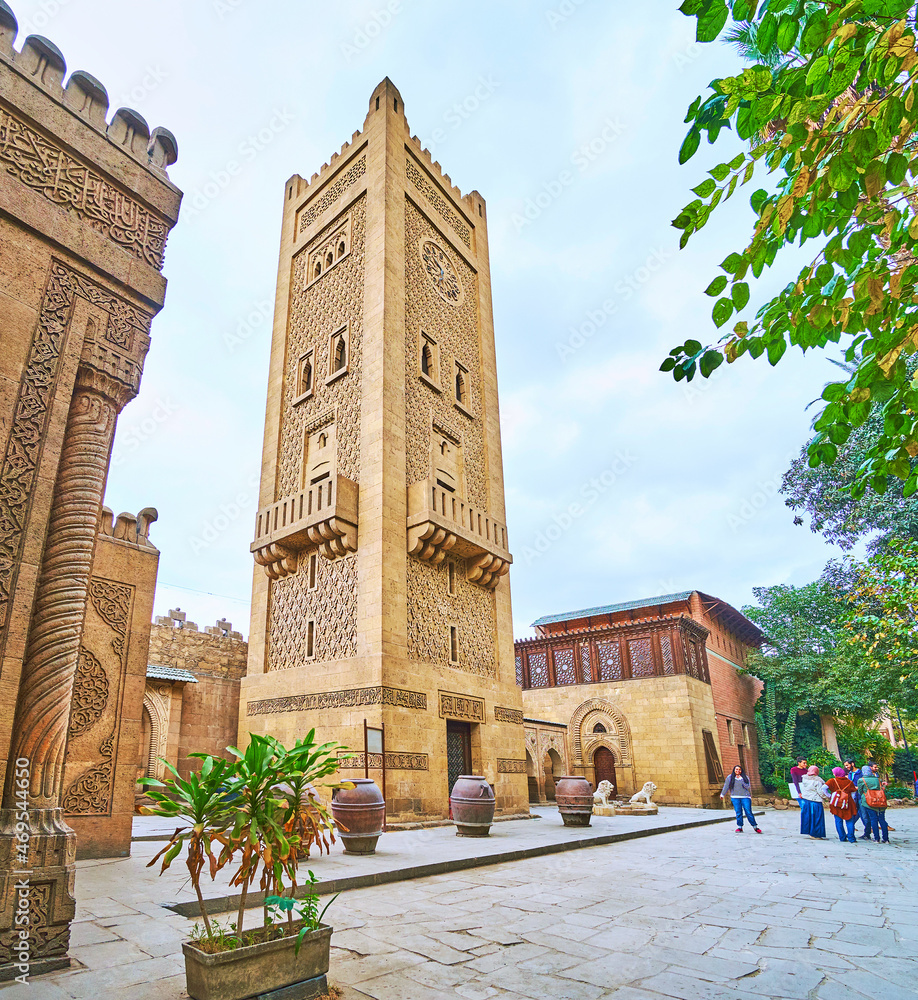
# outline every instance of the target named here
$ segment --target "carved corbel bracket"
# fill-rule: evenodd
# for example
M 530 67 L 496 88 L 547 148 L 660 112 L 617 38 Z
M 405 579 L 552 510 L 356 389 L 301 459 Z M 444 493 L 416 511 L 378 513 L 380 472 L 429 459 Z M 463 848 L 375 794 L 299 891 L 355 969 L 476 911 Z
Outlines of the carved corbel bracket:
M 297 569 L 297 554 L 278 543 L 273 543 L 255 551 L 253 554 L 256 564 L 263 566 L 268 577 L 274 581 L 296 573 Z
M 494 590 L 502 577 L 508 573 L 510 566 L 510 562 L 490 553 L 486 553 L 468 561 L 467 566 L 467 579 L 489 590 Z
M 332 517 L 326 520 L 307 528 L 307 536 L 310 542 L 317 546 L 321 555 L 330 561 L 357 550 L 357 527 L 336 517 Z
M 457 541 L 457 536 L 430 522 L 428 522 L 408 529 L 408 553 L 423 561 L 428 562 L 435 566 L 441 565 L 449 552 L 455 545 Z

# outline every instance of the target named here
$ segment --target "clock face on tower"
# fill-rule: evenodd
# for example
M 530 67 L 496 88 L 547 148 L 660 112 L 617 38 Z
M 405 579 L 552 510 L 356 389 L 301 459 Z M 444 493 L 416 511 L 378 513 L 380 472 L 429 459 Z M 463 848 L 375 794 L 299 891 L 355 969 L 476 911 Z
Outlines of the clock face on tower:
M 420 246 L 421 257 L 428 275 L 431 280 L 438 295 L 452 305 L 459 305 L 463 296 L 463 288 L 457 272 L 446 251 L 436 243 L 430 240 L 423 240 Z

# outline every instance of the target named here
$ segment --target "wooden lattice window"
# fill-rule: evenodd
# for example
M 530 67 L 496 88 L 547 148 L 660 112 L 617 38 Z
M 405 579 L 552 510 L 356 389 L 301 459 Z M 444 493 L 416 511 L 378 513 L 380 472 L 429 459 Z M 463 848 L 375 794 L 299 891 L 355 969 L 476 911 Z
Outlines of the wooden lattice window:
M 673 675 L 675 671 L 671 639 L 669 635 L 665 634 L 660 637 L 661 652 L 663 669 L 664 675 Z
M 556 684 L 560 685 L 575 684 L 576 680 L 574 652 L 572 647 L 557 649 L 553 651 Z
M 547 687 L 549 683 L 547 656 L 545 651 L 531 652 L 528 657 L 530 684 L 531 687 Z
M 686 673 L 697 679 L 701 679 L 701 676 L 696 643 L 691 639 L 686 639 L 685 644 L 686 653 L 685 662 Z
M 523 663 L 521 654 L 517 653 L 515 658 L 516 674 L 516 681 L 519 686 L 522 687 L 524 682 L 523 673 Z
M 639 638 L 629 641 L 629 653 L 631 664 L 631 677 L 652 677 L 655 673 L 653 652 L 651 638 Z
M 717 750 L 713 735 L 709 730 L 702 730 L 704 749 L 708 775 L 709 784 L 721 784 L 724 780 L 724 775 Z
M 580 664 L 582 681 L 585 683 L 591 683 L 593 680 L 593 675 L 590 652 L 590 647 L 588 643 L 581 643 L 579 647 Z
M 606 681 L 623 680 L 623 672 L 621 651 L 617 640 L 601 640 L 596 643 L 599 661 L 599 680 Z

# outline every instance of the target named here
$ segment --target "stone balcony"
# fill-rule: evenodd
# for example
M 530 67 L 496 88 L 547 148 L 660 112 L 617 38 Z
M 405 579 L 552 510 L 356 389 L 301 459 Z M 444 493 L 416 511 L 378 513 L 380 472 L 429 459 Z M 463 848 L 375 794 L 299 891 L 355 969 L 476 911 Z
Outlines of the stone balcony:
M 269 578 L 277 579 L 296 573 L 298 554 L 315 549 L 326 559 L 333 560 L 357 550 L 358 502 L 359 489 L 356 483 L 340 475 L 315 484 L 259 510 L 256 521 L 256 538 L 250 547 L 256 562 L 264 567 Z
M 439 566 L 449 554 L 454 554 L 466 560 L 468 580 L 490 590 L 495 589 L 501 577 L 508 573 L 512 558 L 507 547 L 506 525 L 429 479 L 409 486 L 408 493 L 407 542 L 409 555 Z

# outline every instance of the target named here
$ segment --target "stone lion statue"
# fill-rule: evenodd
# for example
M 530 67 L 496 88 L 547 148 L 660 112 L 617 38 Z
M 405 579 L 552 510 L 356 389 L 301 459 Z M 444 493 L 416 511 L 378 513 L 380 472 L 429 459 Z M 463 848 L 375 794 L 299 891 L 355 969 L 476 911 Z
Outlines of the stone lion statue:
M 652 801 L 652 796 L 658 787 L 652 782 L 647 780 L 644 784 L 641 790 L 633 795 L 629 801 L 633 804 L 638 804 L 642 801 L 649 806 L 655 805 Z
M 614 786 L 607 780 L 602 780 L 594 793 L 593 800 L 595 806 L 610 806 L 610 799 L 614 794 Z

